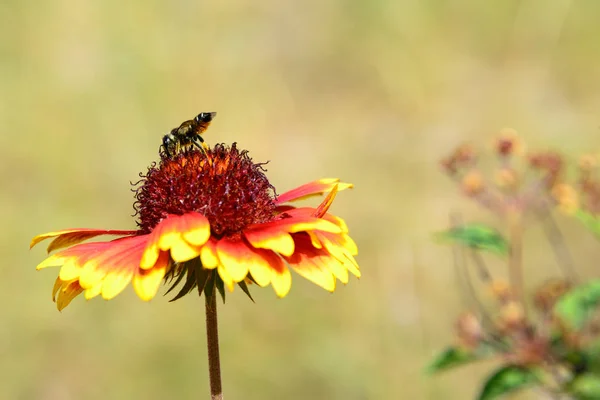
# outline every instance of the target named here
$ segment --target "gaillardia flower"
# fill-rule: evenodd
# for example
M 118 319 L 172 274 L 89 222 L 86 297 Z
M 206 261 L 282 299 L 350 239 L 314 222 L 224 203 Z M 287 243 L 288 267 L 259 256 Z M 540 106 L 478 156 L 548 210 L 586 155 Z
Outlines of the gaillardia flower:
M 162 280 L 172 284 L 169 291 L 183 282 L 175 300 L 197 287 L 200 293 L 211 291 L 216 287 L 224 297 L 224 287 L 232 292 L 236 283 L 249 296 L 247 284 L 254 283 L 262 287 L 272 285 L 278 297 L 284 297 L 291 288 L 290 267 L 302 276 L 329 291 L 334 291 L 337 279 L 346 284 L 350 274 L 360 277 L 359 267 L 354 258 L 358 249 L 348 234 L 348 228 L 342 219 L 327 212 L 337 192 L 353 186 L 335 179 L 322 179 L 278 195 L 264 173 L 263 164 L 252 162 L 246 151 L 240 151 L 234 146 L 218 145 L 204 153 L 194 150 L 185 150 L 172 157 L 162 155 L 160 163 L 152 165 L 137 184 L 135 205 L 138 230 L 70 229 L 42 234 L 32 239 L 32 247 L 43 240 L 53 238 L 47 252 L 61 249 L 39 264 L 37 269 L 54 266 L 61 267 L 53 289 L 53 298 L 60 311 L 82 292 L 87 300 L 99 295 L 106 299 L 113 299 L 131 282 L 135 292 L 142 300 L 150 300 L 155 296 Z M 317 207 L 295 207 L 285 203 L 327 193 L 326 199 Z M 111 241 L 80 243 L 102 235 L 122 236 Z

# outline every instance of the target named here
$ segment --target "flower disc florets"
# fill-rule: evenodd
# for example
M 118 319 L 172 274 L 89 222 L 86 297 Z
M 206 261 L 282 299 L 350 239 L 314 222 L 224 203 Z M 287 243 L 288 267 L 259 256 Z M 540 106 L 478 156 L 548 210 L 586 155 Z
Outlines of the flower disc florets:
M 269 182 L 264 172 L 263 163 L 254 163 L 245 151 L 239 151 L 234 143 L 231 147 L 217 145 L 203 153 L 195 149 L 183 151 L 172 158 L 163 157 L 158 165 L 151 166 L 138 184 L 135 207 L 138 218 L 137 224 L 142 232 L 149 233 L 162 220 L 169 215 L 182 215 L 189 212 L 197 212 L 204 215 L 210 221 L 211 233 L 214 237 L 238 236 L 244 228 L 252 224 L 267 222 L 273 218 L 275 207 L 275 189 Z

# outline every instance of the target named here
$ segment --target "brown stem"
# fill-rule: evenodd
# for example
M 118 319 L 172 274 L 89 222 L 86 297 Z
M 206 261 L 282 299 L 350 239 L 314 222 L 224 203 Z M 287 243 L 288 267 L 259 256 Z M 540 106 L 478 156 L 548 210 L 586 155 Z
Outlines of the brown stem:
M 492 280 L 492 278 L 487 268 L 486 267 L 485 262 L 482 256 L 477 250 L 471 249 L 470 251 L 472 259 L 477 269 L 479 277 L 481 281 L 489 284 Z
M 210 386 L 211 392 L 211 400 L 222 400 L 223 398 L 221 379 L 218 334 L 217 304 L 216 299 L 216 293 L 214 292 L 207 296 L 205 291 L 206 328 L 207 332 L 207 345 L 209 369 Z
M 459 290 L 461 294 L 465 294 L 464 301 L 465 305 L 470 305 L 466 296 L 468 295 L 477 308 L 479 314 L 486 325 L 493 330 L 494 323 L 478 295 L 473 284 L 467 263 L 466 252 L 467 251 L 464 247 L 457 245 L 453 245 L 453 261 L 458 287 L 467 289 L 465 290 Z M 490 278 L 484 265 L 482 260 L 475 259 L 476 266 L 478 269 L 480 279 L 489 282 Z M 463 224 L 460 214 L 454 213 L 450 215 L 450 227 L 455 228 Z M 476 256 L 476 252 L 471 249 L 471 254 Z
M 525 309 L 523 281 L 522 256 L 522 242 L 523 228 L 521 211 L 517 209 L 518 210 L 510 210 L 508 215 L 509 223 L 509 235 L 511 248 L 509 264 L 509 278 L 513 292 L 516 298 Z
M 572 282 L 578 282 L 578 276 L 574 264 L 573 259 L 570 253 L 563 235 L 552 215 L 551 211 L 548 205 L 544 203 L 544 209 L 539 213 L 539 217 L 542 221 L 544 230 L 557 259 L 559 266 Z

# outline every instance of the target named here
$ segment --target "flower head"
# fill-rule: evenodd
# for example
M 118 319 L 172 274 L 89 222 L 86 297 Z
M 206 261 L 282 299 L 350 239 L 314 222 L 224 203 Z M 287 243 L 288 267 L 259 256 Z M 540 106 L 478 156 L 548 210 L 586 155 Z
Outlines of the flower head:
M 152 165 L 138 183 L 135 206 L 138 230 L 111 230 L 73 229 L 47 233 L 33 238 L 31 246 L 53 237 L 47 252 L 61 249 L 38 265 L 38 269 L 53 266 L 61 266 L 53 291 L 53 298 L 60 310 L 82 292 L 87 300 L 101 294 L 104 299 L 115 298 L 130 282 L 141 300 L 150 300 L 155 296 L 162 280 L 171 282 L 171 289 L 181 286 L 175 300 L 197 287 L 200 293 L 216 288 L 225 296 L 224 288 L 232 291 L 237 283 L 249 296 L 247 284 L 254 283 L 262 287 L 271 285 L 279 297 L 284 297 L 291 288 L 290 268 L 330 292 L 335 289 L 337 279 L 346 284 L 350 274 L 361 277 L 355 258 L 357 248 L 344 221 L 328 212 L 337 192 L 352 186 L 335 179 L 324 179 L 301 186 L 278 196 L 265 175 L 264 164 L 254 163 L 245 151 L 241 151 L 235 146 L 218 145 L 204 153 L 187 149 L 172 157 L 162 156 L 161 162 Z M 294 207 L 285 203 L 325 193 L 329 193 L 318 207 Z M 112 241 L 80 243 L 101 235 L 123 236 Z

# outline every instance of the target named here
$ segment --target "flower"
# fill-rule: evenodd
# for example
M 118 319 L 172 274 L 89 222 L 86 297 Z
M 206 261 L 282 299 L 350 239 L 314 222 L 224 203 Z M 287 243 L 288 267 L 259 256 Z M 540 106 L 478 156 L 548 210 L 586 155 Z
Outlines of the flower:
M 306 184 L 277 196 L 265 173 L 264 164 L 254 164 L 246 151 L 239 151 L 234 143 L 230 148 L 221 144 L 207 150 L 206 155 L 196 150 L 185 150 L 171 158 L 162 153 L 160 163 L 152 165 L 137 184 L 135 208 L 138 230 L 71 229 L 41 234 L 32 240 L 31 247 L 46 239 L 53 238 L 47 252 L 61 249 L 37 265 L 37 270 L 52 266 L 61 267 L 53 289 L 53 299 L 60 311 L 82 292 L 87 300 L 100 295 L 105 299 L 112 299 L 130 283 L 139 297 L 147 302 L 155 296 L 162 280 L 172 283 L 170 290 L 186 279 L 176 299 L 197 287 L 200 293 L 217 288 L 224 298 L 224 286 L 231 292 L 238 285 L 249 295 L 247 283 L 255 283 L 262 288 L 271 284 L 277 296 L 284 297 L 291 288 L 290 267 L 302 276 L 329 291 L 334 292 L 337 279 L 346 284 L 350 274 L 360 277 L 359 267 L 354 258 L 357 253 L 357 246 L 348 234 L 348 227 L 341 218 L 328 213 L 337 192 L 353 186 L 335 179 L 323 179 Z M 295 207 L 284 203 L 329 193 L 318 207 Z M 80 243 L 102 235 L 122 236 L 112 241 Z

